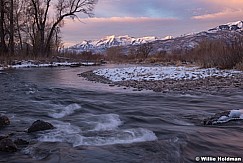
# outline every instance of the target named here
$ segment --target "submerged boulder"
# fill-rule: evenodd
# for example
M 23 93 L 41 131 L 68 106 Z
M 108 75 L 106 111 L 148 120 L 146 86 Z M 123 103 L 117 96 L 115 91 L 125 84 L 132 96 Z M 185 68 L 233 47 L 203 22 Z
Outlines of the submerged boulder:
M 17 151 L 17 147 L 15 143 L 14 145 L 14 143 L 11 139 L 7 138 L 3 139 L 0 141 L 0 151 L 7 152 L 16 152 Z
M 28 133 L 34 132 L 47 130 L 54 129 L 54 126 L 50 123 L 40 120 L 38 120 L 34 122 L 28 129 Z
M 243 120 L 243 110 L 233 110 L 229 111 L 225 111 L 218 113 L 217 113 L 214 115 L 210 117 L 203 120 L 203 124 L 206 125 L 212 125 L 226 123 L 230 121 Z
M 10 124 L 10 121 L 8 117 L 3 115 L 0 115 L 0 128 L 6 126 Z
M 19 138 L 14 141 L 14 142 L 17 146 L 21 146 L 28 145 L 30 143 L 27 141 Z
M 3 139 L 8 138 L 8 136 L 2 135 L 0 135 L 0 141 Z

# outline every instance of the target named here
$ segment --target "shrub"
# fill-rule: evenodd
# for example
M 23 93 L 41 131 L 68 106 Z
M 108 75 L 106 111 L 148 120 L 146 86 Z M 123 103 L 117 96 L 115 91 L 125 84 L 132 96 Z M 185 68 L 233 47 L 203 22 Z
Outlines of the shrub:
M 200 43 L 199 42 L 199 46 L 192 50 L 189 55 L 186 56 L 187 60 L 196 62 L 197 63 L 203 67 L 207 68 L 212 67 L 216 67 L 222 69 L 231 69 L 235 67 L 243 58 L 243 51 L 242 38 L 235 38 L 234 42 L 228 43 L 225 41 L 219 40 L 215 41 L 205 40 Z

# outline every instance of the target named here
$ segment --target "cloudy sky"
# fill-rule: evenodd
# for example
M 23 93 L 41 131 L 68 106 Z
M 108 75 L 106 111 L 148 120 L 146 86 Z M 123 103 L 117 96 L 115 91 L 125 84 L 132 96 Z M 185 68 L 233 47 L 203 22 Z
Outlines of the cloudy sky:
M 94 17 L 90 18 L 80 15 L 81 22 L 67 19 L 62 30 L 62 36 L 66 46 L 72 45 L 80 42 L 84 40 L 91 40 L 98 39 L 110 35 L 127 35 L 135 37 L 151 36 L 164 37 L 170 35 L 175 37 L 184 34 L 205 30 L 225 23 L 243 20 L 243 0 L 98 0 L 98 4 L 95 6 Z

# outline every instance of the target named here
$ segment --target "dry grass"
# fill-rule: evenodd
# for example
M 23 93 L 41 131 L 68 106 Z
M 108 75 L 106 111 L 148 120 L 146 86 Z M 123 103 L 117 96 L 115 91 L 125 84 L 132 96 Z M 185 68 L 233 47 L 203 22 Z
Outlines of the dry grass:
M 220 40 L 218 41 L 207 41 L 207 40 L 200 43 L 198 47 L 194 49 L 187 55 L 186 60 L 188 61 L 195 62 L 201 66 L 207 68 L 212 67 L 216 67 L 222 69 L 231 69 L 235 67 L 243 58 L 243 46 L 241 42 L 241 39 L 237 39 L 233 44 L 228 44 Z
M 240 62 L 235 65 L 235 69 L 242 71 L 243 71 L 243 61 Z

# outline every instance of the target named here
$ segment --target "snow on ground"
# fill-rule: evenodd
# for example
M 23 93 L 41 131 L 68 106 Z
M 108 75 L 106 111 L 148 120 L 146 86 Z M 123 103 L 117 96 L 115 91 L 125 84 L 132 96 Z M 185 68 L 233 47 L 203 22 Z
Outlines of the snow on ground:
M 52 67 L 65 66 L 69 66 L 75 64 L 80 64 L 76 62 L 58 62 L 48 63 L 38 64 L 33 61 L 23 61 L 19 64 L 13 65 L 9 65 L 4 67 L 0 67 L 0 71 L 5 69 L 12 68 L 29 68 L 34 67 L 32 68 L 37 67 Z M 86 62 L 85 64 L 87 64 Z
M 219 70 L 215 68 L 199 69 L 201 68 L 195 67 L 178 67 L 170 66 L 168 67 L 135 67 L 123 68 L 101 69 L 96 70 L 93 72 L 97 75 L 103 76 L 107 78 L 112 81 L 119 81 L 134 80 L 138 81 L 147 80 L 160 80 L 171 79 L 180 80 L 185 79 L 183 80 L 193 79 L 191 80 L 201 79 L 212 76 L 218 77 L 222 77 L 233 76 L 233 75 L 238 73 L 242 73 L 241 71 L 225 70 Z
M 225 116 L 221 116 L 215 123 L 222 123 L 227 122 L 233 120 L 243 120 L 243 109 L 239 110 L 231 110 L 229 114 L 230 115 Z
M 56 62 L 45 64 L 35 64 L 31 62 L 27 61 L 23 62 L 22 61 L 21 65 L 13 65 L 9 67 L 14 68 L 20 68 L 35 67 L 47 67 L 54 66 L 52 67 L 63 66 L 70 66 L 70 65 L 75 63 L 63 62 L 62 63 Z
M 1 66 L 0 64 L 0 71 L 5 69 L 12 68 L 16 69 L 19 68 L 29 68 L 33 67 L 31 68 L 40 67 L 50 67 L 67 66 L 77 65 L 88 66 L 93 66 L 97 64 L 93 62 L 60 62 L 44 63 L 40 64 L 35 61 L 30 60 L 28 61 L 23 61 L 18 64 L 14 65 L 10 65 L 2 67 Z

